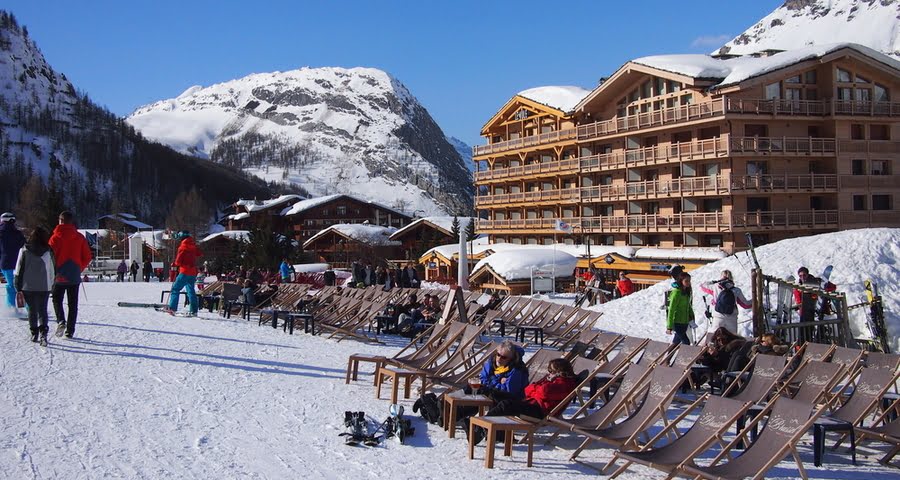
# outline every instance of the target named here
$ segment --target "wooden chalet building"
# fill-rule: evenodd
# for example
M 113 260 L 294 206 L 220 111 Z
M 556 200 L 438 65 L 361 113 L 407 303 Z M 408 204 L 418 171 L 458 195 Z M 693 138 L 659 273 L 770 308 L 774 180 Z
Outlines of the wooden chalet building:
M 416 219 L 407 225 L 399 229 L 391 236 L 391 240 L 399 241 L 402 245 L 403 259 L 416 260 L 425 252 L 437 246 L 458 242 L 458 235 L 452 235 L 454 217 L 458 220 L 460 230 L 465 231 L 472 217 L 431 216 Z
M 366 224 L 335 224 L 327 227 L 313 235 L 303 243 L 304 250 L 315 252 L 318 262 L 328 263 L 334 268 L 347 268 L 356 260 L 366 260 L 371 261 L 373 266 L 387 266 L 387 261 L 396 258 L 400 254 L 401 242 L 389 239 L 396 230 L 394 227 Z
M 298 201 L 282 211 L 283 221 L 296 240 L 305 243 L 321 231 L 333 225 L 344 224 L 360 224 L 365 223 L 387 227 L 400 228 L 410 223 L 411 217 L 403 213 L 373 202 L 362 200 L 349 195 L 337 194 Z
M 226 229 L 231 230 L 250 230 L 266 221 L 270 224 L 272 231 L 283 232 L 289 229 L 284 220 L 282 212 L 303 199 L 298 195 L 283 195 L 273 199 L 263 200 L 239 200 L 232 205 L 233 213 L 226 217 Z
M 591 92 L 573 87 L 544 87 L 521 92 L 504 105 L 481 130 L 488 144 L 474 147 L 478 233 L 488 234 L 493 242 L 540 244 L 589 240 L 594 245 L 681 247 L 718 247 L 729 253 L 747 247 L 746 233 L 752 233 L 759 244 L 784 238 L 854 228 L 900 225 L 900 100 L 900 61 L 852 43 L 798 49 L 758 58 L 741 57 L 725 60 L 702 55 L 672 55 L 643 57 L 626 63 Z M 561 235 L 553 230 L 557 218 L 573 226 L 573 235 Z
M 103 216 L 98 219 L 98 228 L 118 232 L 123 232 L 130 234 L 145 230 L 152 230 L 152 226 L 139 221 L 135 215 L 127 213 L 116 213 Z

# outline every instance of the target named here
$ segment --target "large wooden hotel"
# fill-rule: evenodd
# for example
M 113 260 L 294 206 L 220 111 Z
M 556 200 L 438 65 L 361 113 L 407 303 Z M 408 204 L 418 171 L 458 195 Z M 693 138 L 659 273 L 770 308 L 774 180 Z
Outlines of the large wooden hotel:
M 734 58 L 687 55 L 645 57 L 626 63 L 592 91 L 571 87 L 541 87 L 516 94 L 490 119 L 481 132 L 488 144 L 474 148 L 478 232 L 489 234 L 493 242 L 537 244 L 590 240 L 591 244 L 673 247 L 718 247 L 728 252 L 745 248 L 747 231 L 762 243 L 789 237 L 853 228 L 900 225 L 900 122 L 900 78 L 900 61 L 851 43 Z M 553 229 L 558 218 L 574 227 L 572 235 L 563 235 Z

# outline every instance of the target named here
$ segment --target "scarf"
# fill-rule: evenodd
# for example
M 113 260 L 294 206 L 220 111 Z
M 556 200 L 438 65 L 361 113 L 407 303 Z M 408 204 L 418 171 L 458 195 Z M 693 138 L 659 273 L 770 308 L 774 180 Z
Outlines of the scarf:
M 499 376 L 504 374 L 510 371 L 512 369 L 508 366 L 504 366 L 496 365 L 493 370 L 494 375 Z

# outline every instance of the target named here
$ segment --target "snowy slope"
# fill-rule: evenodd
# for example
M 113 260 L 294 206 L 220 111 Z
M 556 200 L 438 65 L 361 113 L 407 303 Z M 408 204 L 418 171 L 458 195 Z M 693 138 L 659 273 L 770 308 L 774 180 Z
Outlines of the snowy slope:
M 900 1 L 894 0 L 787 0 L 784 4 L 713 53 L 724 53 L 744 55 L 768 49 L 788 50 L 822 43 L 849 42 L 861 44 L 895 57 L 900 55 Z
M 369 365 L 361 366 L 359 381 L 345 386 L 344 375 L 348 355 L 355 353 L 394 355 L 403 341 L 387 336 L 385 345 L 365 345 L 351 341 L 337 342 L 296 332 L 293 336 L 235 318 L 229 320 L 204 312 L 196 319 L 176 318 L 150 310 L 117 308 L 116 300 L 156 301 L 167 283 L 87 283 L 82 301 L 75 341 L 53 339 L 47 352 L 27 341 L 27 323 L 0 317 L 0 479 L 87 479 L 91 478 L 190 479 L 262 479 L 299 478 L 318 480 L 375 478 L 406 479 L 503 479 L 532 480 L 597 478 L 595 471 L 567 459 L 581 441 L 571 436 L 557 442 L 561 449 L 535 442 L 534 468 L 525 468 L 525 447 L 517 445 L 509 459 L 497 449 L 495 470 L 483 468 L 484 446 L 475 448 L 475 460 L 467 460 L 467 443 L 461 430 L 454 440 L 435 425 L 429 425 L 411 411 L 413 400 L 401 400 L 416 431 L 404 446 L 391 441 L 380 447 L 346 447 L 338 434 L 344 432 L 343 411 L 363 411 L 380 422 L 388 415 L 388 400 L 375 400 Z M 809 435 L 799 449 L 811 478 L 892 478 L 897 470 L 880 466 L 871 447 L 860 447 L 858 465 L 852 467 L 845 451 L 827 452 L 823 467 L 813 467 Z M 770 478 L 795 478 L 798 472 L 791 461 L 783 461 L 766 476 Z M 605 463 L 612 455 L 611 449 L 591 448 L 580 456 L 591 463 Z M 664 476 L 647 468 L 635 467 L 619 478 L 634 480 Z
M 794 275 L 800 266 L 806 266 L 816 276 L 828 265 L 834 265 L 831 281 L 838 285 L 838 292 L 846 292 L 850 303 L 858 303 L 863 291 L 863 281 L 870 278 L 878 284 L 883 297 L 888 330 L 892 340 L 892 351 L 900 351 L 900 237 L 900 229 L 860 229 L 785 240 L 757 248 L 757 256 L 765 274 L 783 277 Z M 605 313 L 597 327 L 662 340 L 671 339 L 665 333 L 665 314 L 661 308 L 665 291 L 670 289 L 669 282 L 663 282 L 631 295 L 594 308 Z M 697 319 L 703 319 L 703 299 L 698 286 L 701 282 L 717 280 L 722 270 L 728 269 L 734 274 L 736 284 L 749 299 L 750 272 L 753 263 L 747 253 L 739 253 L 700 268 L 691 272 L 694 289 L 694 309 Z M 851 314 L 851 328 L 858 337 L 869 337 L 863 317 Z M 739 321 L 744 334 L 750 334 L 750 311 L 741 310 Z M 699 320 L 698 334 L 704 334 L 707 326 Z
M 177 149 L 238 167 L 267 180 L 300 185 L 314 196 L 341 193 L 353 194 L 412 213 L 417 210 L 435 214 L 467 210 L 472 205 L 472 186 L 469 171 L 457 150 L 405 86 L 385 72 L 371 68 L 330 68 L 326 67 L 257 74 L 206 87 L 193 86 L 177 97 L 138 108 L 127 121 L 146 136 Z

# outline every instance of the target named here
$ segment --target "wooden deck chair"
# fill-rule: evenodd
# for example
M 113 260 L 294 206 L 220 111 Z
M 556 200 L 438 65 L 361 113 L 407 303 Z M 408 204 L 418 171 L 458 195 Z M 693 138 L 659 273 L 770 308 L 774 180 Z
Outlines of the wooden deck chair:
M 484 365 L 496 352 L 500 344 L 497 342 L 490 342 L 477 349 L 468 357 L 454 368 L 446 370 L 440 375 L 432 376 L 427 379 L 431 385 L 439 385 L 447 387 L 452 390 L 462 389 L 467 387 L 469 378 L 478 377 Z
M 896 415 L 900 405 L 900 398 L 893 402 L 891 406 L 887 409 L 872 422 L 872 426 L 866 428 L 860 427 L 855 427 L 858 443 L 868 438 L 889 444 L 889 451 L 878 461 L 885 465 L 890 465 L 892 460 L 900 451 L 900 416 L 895 417 L 893 421 L 887 421 L 890 415 Z
M 631 464 L 635 463 L 659 470 L 667 474 L 669 478 L 673 478 L 684 464 L 688 463 L 710 448 L 714 443 L 723 448 L 726 444 L 725 435 L 736 421 L 744 416 L 750 404 L 732 399 L 704 394 L 673 420 L 663 429 L 636 451 L 617 451 L 604 469 L 611 469 L 619 459 L 626 462 L 612 473 L 610 478 L 615 478 L 627 470 Z M 677 425 L 701 405 L 702 409 L 693 424 L 683 433 L 679 435 Z M 672 434 L 676 435 L 675 440 L 658 447 L 653 447 L 659 440 Z
M 576 356 L 583 356 L 587 358 L 597 359 L 602 357 L 605 361 L 606 356 L 624 336 L 607 332 L 601 332 L 597 330 L 587 330 L 581 332 L 577 340 L 569 345 L 568 352 L 565 358 L 573 358 Z
M 419 334 L 392 357 L 387 357 L 382 355 L 360 354 L 353 354 L 348 357 L 348 364 L 345 383 L 349 384 L 352 377 L 355 381 L 355 374 L 358 369 L 359 363 L 375 363 L 378 367 L 382 364 L 399 364 L 405 360 L 412 361 L 418 358 L 425 358 L 433 353 L 451 326 L 449 323 L 445 325 L 435 325 Z
M 639 407 L 627 418 L 619 422 L 600 429 L 585 430 L 578 427 L 573 431 L 588 438 L 571 454 L 570 460 L 575 460 L 582 451 L 594 442 L 598 442 L 608 445 L 624 448 L 639 447 L 639 436 L 645 436 L 645 441 L 650 439 L 646 431 L 661 419 L 667 427 L 666 412 L 675 395 L 690 372 L 684 370 L 666 366 L 658 366 L 653 368 L 648 384 L 647 393 Z M 603 470 L 611 466 L 611 461 Z
M 875 352 L 868 352 L 866 355 L 865 364 L 866 368 L 885 369 L 895 371 L 900 367 L 900 354 L 890 354 Z
M 374 334 L 370 335 L 375 317 L 384 310 L 386 303 L 373 301 L 363 301 L 356 313 L 349 317 L 347 321 L 338 326 L 327 326 L 324 328 L 333 330 L 327 338 L 334 338 L 339 342 L 347 338 L 351 338 L 367 342 L 380 342 Z
M 855 349 L 837 346 L 835 349 L 829 362 L 843 365 L 849 373 L 855 372 L 861 365 L 864 351 L 860 349 Z
M 613 385 L 610 381 L 618 372 L 623 370 L 631 364 L 631 360 L 639 354 L 650 341 L 649 339 L 634 337 L 626 337 L 617 345 L 617 352 L 615 356 L 602 364 L 600 371 L 596 374 L 594 379 L 591 384 L 592 394 L 605 385 Z M 648 367 L 653 366 L 648 363 Z
M 723 392 L 722 396 L 754 404 L 761 402 L 768 397 L 775 387 L 777 382 L 782 376 L 787 367 L 784 357 L 772 355 L 755 355 L 739 373 L 734 382 Z M 753 372 L 740 390 L 741 379 L 752 365 Z
M 531 355 L 525 363 L 526 367 L 528 370 L 528 384 L 533 383 L 543 378 L 546 374 L 547 367 L 552 360 L 565 357 L 563 353 L 552 349 L 540 348 Z
M 770 413 L 765 426 L 756 440 L 739 456 L 723 464 L 718 463 L 727 456 L 730 457 L 737 445 L 744 441 L 749 429 L 756 425 L 750 425 L 725 447 L 713 460 L 709 466 L 701 467 L 692 462 L 683 466 L 682 471 L 696 478 L 706 478 L 710 479 L 751 477 L 755 479 L 763 479 L 768 470 L 790 454 L 794 458 L 800 475 L 804 480 L 809 479 L 796 448 L 797 443 L 814 422 L 825 410 L 825 405 L 815 409 L 814 405 L 780 396 L 768 409 Z M 762 414 L 753 423 L 760 422 Z
M 590 312 L 587 316 L 581 317 L 580 322 L 571 322 L 561 326 L 551 331 L 545 332 L 545 336 L 555 339 L 552 345 L 564 350 L 582 331 L 588 330 L 592 330 L 603 314 L 602 312 Z

